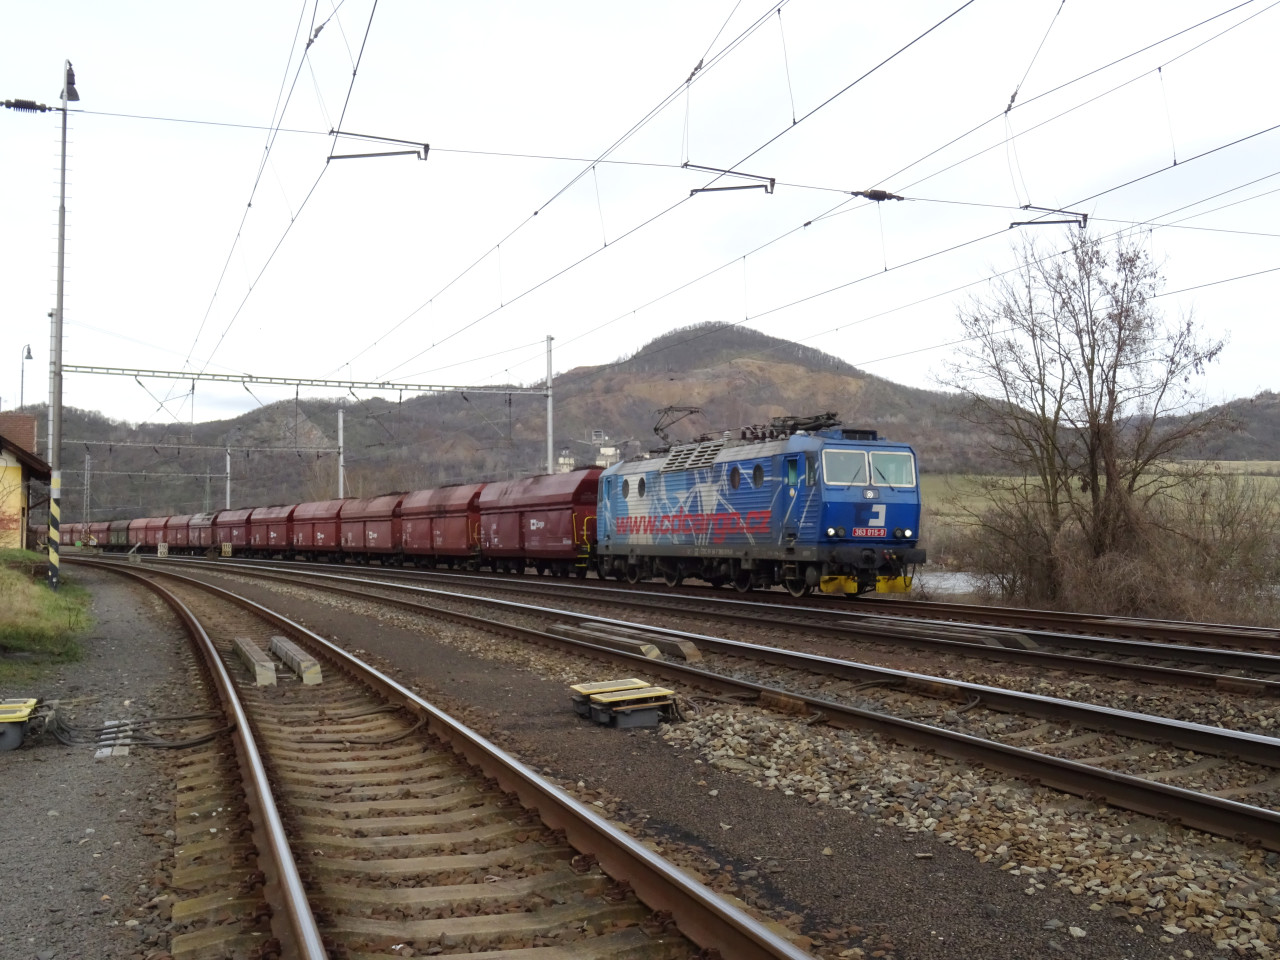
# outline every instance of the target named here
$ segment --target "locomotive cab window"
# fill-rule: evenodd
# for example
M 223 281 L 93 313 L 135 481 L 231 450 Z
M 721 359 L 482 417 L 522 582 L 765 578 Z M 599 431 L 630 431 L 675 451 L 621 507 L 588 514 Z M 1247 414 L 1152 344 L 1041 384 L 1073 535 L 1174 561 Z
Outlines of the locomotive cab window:
M 817 479 L 817 458 L 811 455 L 805 455 L 806 473 L 806 484 L 810 486 L 816 485 Z
M 787 468 L 787 483 L 791 486 L 796 486 L 799 481 L 799 468 L 797 458 L 788 458 L 786 462 Z
M 822 468 L 827 485 L 865 485 L 868 481 L 867 453 L 861 450 L 825 449 L 822 453 Z
M 732 467 L 729 476 L 729 484 L 732 489 L 736 490 L 739 488 L 741 481 L 741 472 L 738 466 L 736 465 Z
M 892 487 L 911 487 L 915 485 L 914 458 L 910 453 L 872 452 L 871 457 L 871 468 L 872 482 Z
M 630 487 L 629 479 L 623 479 L 621 489 L 622 497 L 625 499 L 629 497 Z
M 645 479 L 642 475 L 637 482 L 637 495 L 639 499 L 645 497 L 646 485 Z
M 762 487 L 764 482 L 764 470 L 761 464 L 756 464 L 753 470 L 752 477 L 753 486 L 756 488 Z

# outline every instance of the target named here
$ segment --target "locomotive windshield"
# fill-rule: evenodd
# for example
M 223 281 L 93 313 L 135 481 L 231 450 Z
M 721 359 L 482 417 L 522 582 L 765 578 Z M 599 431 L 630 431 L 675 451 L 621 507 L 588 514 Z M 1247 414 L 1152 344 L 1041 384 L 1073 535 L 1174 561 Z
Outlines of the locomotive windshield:
M 826 483 L 830 485 L 863 485 L 867 483 L 868 472 L 866 452 L 859 450 L 825 449 L 822 454 L 823 472 Z
M 871 463 L 873 482 L 893 487 L 911 487 L 915 485 L 914 468 L 914 458 L 908 453 L 871 452 Z

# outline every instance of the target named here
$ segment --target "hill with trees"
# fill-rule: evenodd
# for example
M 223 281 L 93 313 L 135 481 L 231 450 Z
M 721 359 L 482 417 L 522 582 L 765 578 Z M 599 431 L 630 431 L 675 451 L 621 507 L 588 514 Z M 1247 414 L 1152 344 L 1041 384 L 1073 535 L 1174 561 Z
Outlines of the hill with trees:
M 221 508 L 225 501 L 226 445 L 231 445 L 232 506 L 293 502 L 335 496 L 338 411 L 343 410 L 348 495 L 357 496 L 538 473 L 546 470 L 545 403 L 541 395 L 457 392 L 402 399 L 304 399 L 274 403 L 226 421 L 128 424 L 72 407 L 64 410 L 64 517 L 75 522 L 83 515 L 83 455 L 91 456 L 91 519 L 193 512 Z M 924 473 L 987 472 L 999 467 L 990 457 L 990 435 L 964 417 L 965 403 L 958 394 L 898 384 L 859 370 L 855 356 L 847 359 L 737 326 L 709 322 L 663 334 L 629 356 L 560 373 L 554 383 L 555 448 L 586 464 L 594 460 L 593 431 L 600 431 L 631 456 L 661 445 L 653 430 L 663 407 L 680 406 L 700 409 L 668 429 L 673 441 L 764 422 L 775 416 L 837 411 L 846 424 L 878 430 L 884 436 L 914 445 Z M 1249 429 L 1230 438 L 1230 455 L 1253 459 L 1280 459 L 1280 398 L 1266 394 L 1235 405 Z

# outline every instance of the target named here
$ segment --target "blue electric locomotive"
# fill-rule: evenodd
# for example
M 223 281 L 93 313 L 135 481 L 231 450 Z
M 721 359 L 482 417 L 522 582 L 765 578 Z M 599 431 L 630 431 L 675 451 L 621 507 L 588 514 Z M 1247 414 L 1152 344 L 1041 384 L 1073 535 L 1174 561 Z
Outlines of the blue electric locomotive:
M 770 425 L 671 447 L 666 452 L 609 466 L 600 477 L 597 523 L 597 572 L 634 582 L 658 576 L 673 586 L 690 577 L 717 584 L 732 583 L 740 592 L 781 583 L 795 597 L 814 590 L 850 594 L 907 589 L 913 567 L 925 561 L 925 551 L 917 547 L 920 502 L 915 454 L 909 446 L 878 439 L 874 431 L 841 428 L 834 414 L 810 418 L 777 418 Z

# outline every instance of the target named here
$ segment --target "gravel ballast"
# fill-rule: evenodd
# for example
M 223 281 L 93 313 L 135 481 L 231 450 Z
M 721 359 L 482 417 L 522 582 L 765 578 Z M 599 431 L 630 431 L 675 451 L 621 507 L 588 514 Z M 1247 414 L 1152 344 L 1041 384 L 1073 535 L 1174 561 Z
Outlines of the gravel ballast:
M 837 731 L 737 704 L 694 698 L 687 721 L 650 730 L 611 730 L 580 719 L 569 706 L 567 683 L 609 678 L 616 669 L 582 658 L 522 646 L 417 616 L 293 587 L 272 588 L 236 584 L 236 588 L 351 648 L 363 649 L 376 664 L 599 809 L 716 887 L 809 938 L 810 949 L 822 957 L 1017 958 L 1048 956 L 1144 960 L 1275 955 L 1278 858 L 1155 821 L 1012 781 L 988 771 L 913 751 L 856 731 Z M 92 751 L 40 740 L 0 758 L 21 815 L 0 822 L 6 864 L 48 863 L 0 907 L 0 957 L 163 957 L 158 897 L 172 823 L 163 757 L 136 748 L 130 757 L 93 761 Z M 47 691 L 4 691 L 4 695 L 79 696 L 77 724 L 120 716 L 123 697 L 135 716 L 191 712 L 180 691 L 187 668 L 175 623 L 148 595 L 104 572 L 80 574 L 95 595 L 95 626 L 85 662 L 60 670 Z M 71 949 L 77 937 L 95 947 L 91 954 Z M 93 891 L 76 890 L 80 877 L 92 877 Z

